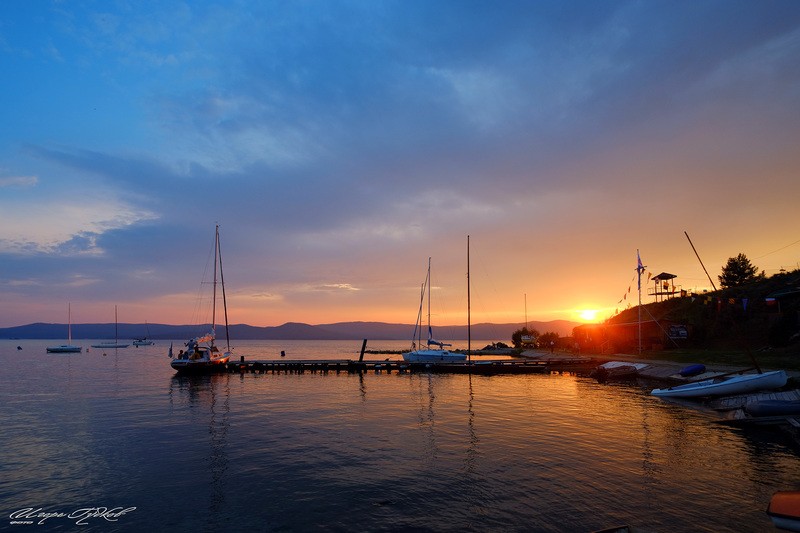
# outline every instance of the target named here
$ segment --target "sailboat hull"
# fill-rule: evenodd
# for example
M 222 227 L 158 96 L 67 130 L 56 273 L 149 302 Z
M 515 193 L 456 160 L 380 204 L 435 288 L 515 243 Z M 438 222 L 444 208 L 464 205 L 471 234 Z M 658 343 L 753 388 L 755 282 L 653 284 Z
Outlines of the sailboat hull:
M 71 345 L 58 345 L 60 346 L 47 347 L 46 349 L 47 353 L 82 353 L 82 347 Z
M 220 372 L 226 370 L 231 354 L 227 353 L 225 355 L 210 360 L 206 359 L 197 360 L 185 359 L 172 359 L 171 366 L 179 373 L 201 373 Z
M 416 350 L 418 351 L 407 352 L 402 354 L 404 360 L 408 362 L 461 362 L 466 360 L 466 354 L 456 353 L 450 352 L 446 350 Z
M 101 344 L 91 345 L 92 348 L 125 348 L 129 347 L 129 344 L 113 343 L 99 343 Z

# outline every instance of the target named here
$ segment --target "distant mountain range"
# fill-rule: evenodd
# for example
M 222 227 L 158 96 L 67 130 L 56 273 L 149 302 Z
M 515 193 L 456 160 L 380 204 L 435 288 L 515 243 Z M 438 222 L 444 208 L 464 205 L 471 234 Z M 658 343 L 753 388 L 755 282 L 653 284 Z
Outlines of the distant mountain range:
M 231 325 L 229 329 L 231 337 L 240 340 L 401 340 L 410 339 L 414 325 L 376 322 L 349 322 L 315 325 L 289 322 L 280 326 L 268 327 L 259 327 L 242 324 Z M 133 339 L 147 336 L 151 339 L 185 339 L 207 333 L 211 325 L 194 325 L 139 324 L 119 323 L 118 328 L 118 339 Z M 13 339 L 67 339 L 67 324 L 34 323 L 26 325 L 0 329 L 0 338 Z M 521 328 L 524 324 L 498 324 L 484 323 L 471 325 L 471 338 L 479 340 L 491 340 L 509 343 L 513 332 Z M 72 324 L 72 339 L 114 339 L 114 323 L 95 324 Z M 561 320 L 543 322 L 529 322 L 528 326 L 542 333 L 555 332 L 562 336 L 570 336 L 574 327 L 580 323 Z M 436 336 L 442 340 L 462 340 L 467 338 L 467 325 L 457 326 L 441 326 L 436 328 Z

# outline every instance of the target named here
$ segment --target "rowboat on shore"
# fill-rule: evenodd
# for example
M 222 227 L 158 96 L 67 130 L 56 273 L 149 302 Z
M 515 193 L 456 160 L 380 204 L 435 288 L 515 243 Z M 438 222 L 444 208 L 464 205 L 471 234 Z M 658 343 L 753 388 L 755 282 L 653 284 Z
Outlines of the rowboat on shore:
M 778 370 L 755 374 L 744 374 L 714 378 L 672 387 L 665 389 L 653 389 L 651 394 L 658 397 L 691 398 L 743 394 L 760 390 L 776 389 L 784 386 L 788 379 L 784 370 Z
M 633 379 L 638 376 L 639 371 L 650 366 L 649 364 L 637 363 L 633 363 L 622 361 L 609 361 L 598 366 L 590 373 L 590 377 L 594 377 L 598 382 L 603 383 L 610 381 L 619 381 Z

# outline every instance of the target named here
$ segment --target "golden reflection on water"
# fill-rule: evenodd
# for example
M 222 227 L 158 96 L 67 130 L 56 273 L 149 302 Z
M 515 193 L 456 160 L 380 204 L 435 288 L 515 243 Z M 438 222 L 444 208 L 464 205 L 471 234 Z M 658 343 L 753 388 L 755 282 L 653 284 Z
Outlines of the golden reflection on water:
M 85 504 L 118 495 L 125 505 L 148 507 L 153 513 L 134 515 L 136 528 L 198 529 L 236 519 L 237 526 L 261 529 L 334 529 L 407 528 L 587 531 L 618 523 L 632 523 L 646 530 L 686 530 L 699 522 L 709 531 L 759 530 L 769 525 L 762 512 L 773 491 L 798 488 L 800 461 L 792 450 L 763 437 L 712 424 L 712 415 L 655 398 L 636 386 L 604 385 L 577 375 L 480 376 L 382 373 L 355 374 L 229 374 L 184 378 L 173 376 L 161 346 L 127 356 L 11 359 L 2 351 L 6 366 L 23 377 L 8 384 L 2 394 L 3 429 L 0 440 L 6 456 L 0 494 L 11 506 Z M 188 497 L 202 505 L 186 508 Z

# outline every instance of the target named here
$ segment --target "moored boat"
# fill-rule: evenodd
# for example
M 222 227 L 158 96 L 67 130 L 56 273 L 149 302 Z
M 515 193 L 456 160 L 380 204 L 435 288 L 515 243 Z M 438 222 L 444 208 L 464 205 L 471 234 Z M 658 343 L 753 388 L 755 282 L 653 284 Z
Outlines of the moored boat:
M 146 338 L 142 338 L 140 339 L 136 339 L 131 343 L 136 347 L 152 345 L 154 344 L 154 341 L 150 340 Z
M 220 246 L 219 229 L 217 224 L 215 232 L 212 310 L 212 319 L 211 330 L 209 334 L 191 339 L 185 344 L 186 350 L 180 350 L 178 356 L 174 358 L 172 345 L 170 345 L 169 354 L 172 368 L 181 373 L 192 373 L 211 372 L 224 369 L 230 358 L 231 352 L 228 329 L 227 309 L 224 286 L 224 276 L 222 272 L 222 262 Z M 217 281 L 217 268 L 219 268 L 220 279 L 222 286 L 222 296 L 224 312 L 227 350 L 222 353 L 215 344 L 216 336 L 216 303 Z
M 46 349 L 47 353 L 82 353 L 82 347 L 78 346 L 72 345 L 71 334 L 71 304 L 68 304 L 68 344 L 64 344 L 56 346 L 47 347 Z
M 714 378 L 672 387 L 665 389 L 653 389 L 651 394 L 659 397 L 690 398 L 742 394 L 762 390 L 776 389 L 784 386 L 788 379 L 784 370 L 778 370 L 754 374 L 744 374 Z
M 147 335 L 143 337 L 133 340 L 132 343 L 135 347 L 145 346 L 154 344 L 154 341 L 149 339 L 149 328 L 147 322 L 145 322 L 146 329 Z
M 466 360 L 467 355 L 463 353 L 451 352 L 444 348 L 452 345 L 438 341 L 433 338 L 432 330 L 430 320 L 430 286 L 431 282 L 430 271 L 431 259 L 429 258 L 428 263 L 428 267 L 426 279 L 422 287 L 420 306 L 413 336 L 411 350 L 402 354 L 403 359 L 408 362 L 461 362 Z M 422 311 L 426 292 L 427 290 L 428 304 L 427 316 L 428 318 L 428 339 L 426 343 L 427 349 L 421 349 L 421 339 L 417 340 L 418 333 L 421 333 L 422 323 Z M 431 346 L 437 346 L 439 349 L 432 349 Z M 417 341 L 420 345 L 420 349 L 417 348 Z
M 92 344 L 91 347 L 94 348 L 106 349 L 107 348 L 126 348 L 130 345 L 127 343 L 120 343 L 118 340 L 118 326 L 117 311 L 117 306 L 115 305 L 115 342 L 107 341 L 96 344 Z

